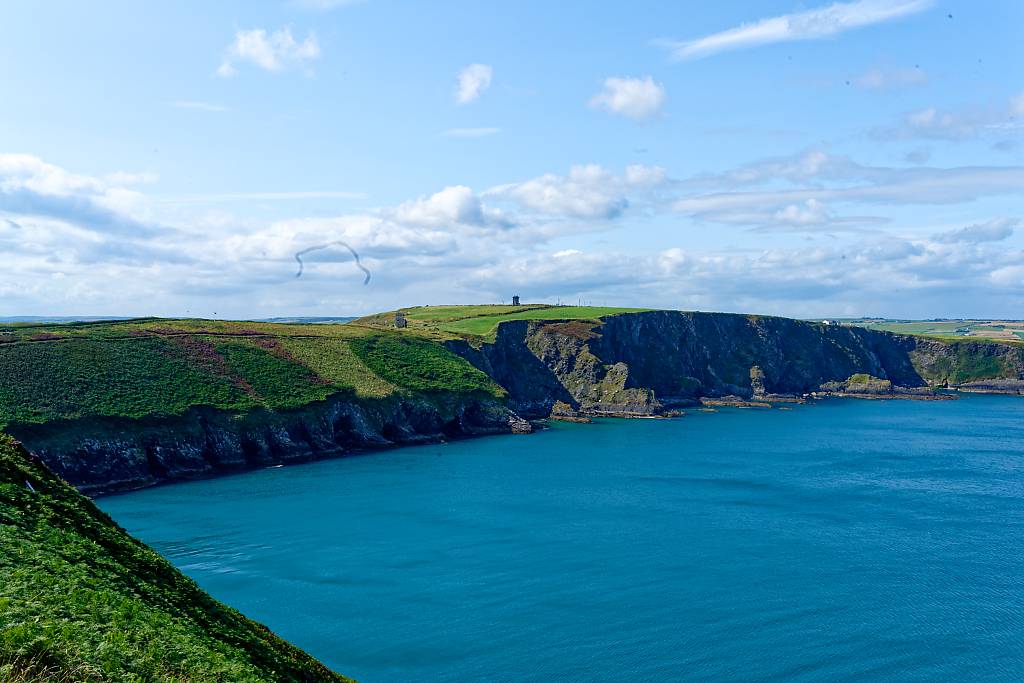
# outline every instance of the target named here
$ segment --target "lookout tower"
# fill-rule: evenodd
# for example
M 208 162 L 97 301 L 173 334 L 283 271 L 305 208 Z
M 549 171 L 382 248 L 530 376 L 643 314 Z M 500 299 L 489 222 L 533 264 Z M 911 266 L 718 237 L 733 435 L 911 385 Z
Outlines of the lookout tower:
M 407 320 L 404 312 L 399 311 L 395 313 L 394 322 L 395 328 L 402 329 L 407 327 Z
M 512 297 L 512 305 L 515 306 L 519 306 L 520 304 L 520 298 L 517 294 Z

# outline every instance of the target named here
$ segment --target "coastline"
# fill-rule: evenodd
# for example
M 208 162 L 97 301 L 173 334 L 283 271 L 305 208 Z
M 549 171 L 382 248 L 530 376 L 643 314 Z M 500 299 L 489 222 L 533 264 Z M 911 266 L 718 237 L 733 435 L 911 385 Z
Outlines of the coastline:
M 455 435 L 431 434 L 414 435 L 399 442 L 380 442 L 356 448 L 342 448 L 320 451 L 307 457 L 294 457 L 279 461 L 233 467 L 207 472 L 199 472 L 138 485 L 124 486 L 119 485 L 79 488 L 80 492 L 94 499 L 130 493 L 144 489 L 234 475 L 264 469 L 351 457 L 364 457 L 413 446 L 432 445 L 473 440 L 484 437 L 515 434 L 524 435 L 548 429 L 549 422 L 562 422 L 574 424 L 592 424 L 595 419 L 630 420 L 666 420 L 686 417 L 686 411 L 673 410 L 657 415 L 650 415 L 592 411 L 579 412 L 575 415 L 558 415 L 522 421 L 529 425 L 530 430 L 497 429 L 483 430 Z M 814 392 L 806 397 L 774 396 L 765 401 L 745 400 L 738 397 L 726 398 L 703 398 L 693 407 L 696 412 L 715 413 L 719 408 L 792 410 L 792 405 L 809 405 L 834 399 L 881 401 L 947 401 L 960 399 L 959 393 L 974 395 L 1021 397 L 1019 393 L 978 389 L 964 391 L 949 389 L 945 393 L 930 395 L 915 393 L 896 393 L 888 395 L 876 395 L 834 392 Z

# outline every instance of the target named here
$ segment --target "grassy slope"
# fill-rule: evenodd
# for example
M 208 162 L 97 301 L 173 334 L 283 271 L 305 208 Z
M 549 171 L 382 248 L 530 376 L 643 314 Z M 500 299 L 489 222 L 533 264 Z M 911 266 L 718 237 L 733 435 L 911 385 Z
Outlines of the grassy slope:
M 613 307 L 528 305 L 518 307 L 498 305 L 476 306 L 434 306 L 399 309 L 407 315 L 408 332 L 441 339 L 461 337 L 489 337 L 493 335 L 499 323 L 508 320 L 580 320 L 595 321 L 602 317 L 623 313 L 647 311 L 652 309 Z M 386 328 L 393 327 L 394 311 L 361 318 L 358 322 L 368 326 Z
M 1024 323 L 1017 321 L 973 320 L 969 319 L 933 320 L 922 321 L 877 319 L 855 319 L 848 322 L 854 325 L 867 328 L 897 333 L 931 337 L 941 339 L 968 339 L 982 341 L 1018 342 L 1024 340 Z
M 371 399 L 418 392 L 486 393 L 500 397 L 504 391 L 462 359 L 429 341 L 405 342 L 406 337 L 395 332 L 353 325 L 305 325 L 187 320 L 146 320 L 138 321 L 0 328 L 0 425 L 33 424 L 92 416 L 135 418 L 180 415 L 190 407 L 202 405 L 228 410 L 295 408 L 340 392 Z
M 211 598 L 151 549 L 127 535 L 88 500 L 37 463 L 7 437 L 0 434 L 0 680 L 97 681 L 346 681 L 263 627 Z

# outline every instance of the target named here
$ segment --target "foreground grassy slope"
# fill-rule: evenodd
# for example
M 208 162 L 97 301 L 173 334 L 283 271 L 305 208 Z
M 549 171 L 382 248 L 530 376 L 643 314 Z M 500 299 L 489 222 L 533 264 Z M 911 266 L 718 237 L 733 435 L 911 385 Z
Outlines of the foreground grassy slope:
M 35 424 L 85 417 L 163 417 L 180 415 L 194 405 L 235 411 L 297 408 L 342 391 L 361 399 L 379 399 L 402 394 L 432 392 L 464 393 L 481 392 L 500 397 L 504 392 L 478 370 L 433 342 L 390 331 L 355 325 L 298 325 L 190 320 L 139 320 L 69 325 L 31 325 L 0 328 L 0 425 Z
M 490 305 L 482 306 L 432 306 L 398 309 L 406 315 L 409 332 L 442 339 L 461 337 L 492 337 L 499 323 L 510 320 L 576 320 L 597 322 L 600 318 L 612 315 L 650 310 L 642 308 L 579 306 L 555 306 L 538 304 L 519 306 Z M 371 327 L 392 328 L 396 310 L 359 319 L 358 323 Z
M 88 500 L 36 462 L 12 440 L 0 434 L 0 680 L 7 681 L 216 681 L 346 681 L 258 624 L 211 598 L 147 546 L 131 538 Z

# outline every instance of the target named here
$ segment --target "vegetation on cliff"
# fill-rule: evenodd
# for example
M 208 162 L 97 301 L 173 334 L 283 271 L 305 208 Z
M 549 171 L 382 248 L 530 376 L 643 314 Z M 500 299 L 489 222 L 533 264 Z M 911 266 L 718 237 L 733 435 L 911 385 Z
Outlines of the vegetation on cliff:
M 468 393 L 479 392 L 498 398 L 504 392 L 477 369 L 440 346 L 421 340 L 409 340 L 395 332 L 354 325 L 302 325 L 184 320 L 141 320 L 66 325 L 16 326 L 0 329 L 0 425 L 39 424 L 85 417 L 117 417 L 132 418 L 176 416 L 197 405 L 238 412 L 262 407 L 277 410 L 297 408 L 345 391 L 355 398 L 376 398 L 422 392 Z
M 0 434 L 0 681 L 113 681 L 288 681 L 346 681 L 266 629 L 210 597 L 151 549 L 129 536 L 87 499 L 47 470 L 9 437 Z
M 519 306 L 491 305 L 469 306 L 423 306 L 372 315 L 358 320 L 359 324 L 375 327 L 393 327 L 395 313 L 402 312 L 408 322 L 408 330 L 413 333 L 443 339 L 473 337 L 486 337 L 493 339 L 495 330 L 500 323 L 513 320 L 570 320 L 596 322 L 605 317 L 625 313 L 641 312 L 651 309 L 637 308 L 585 306 L 557 306 L 535 304 Z

